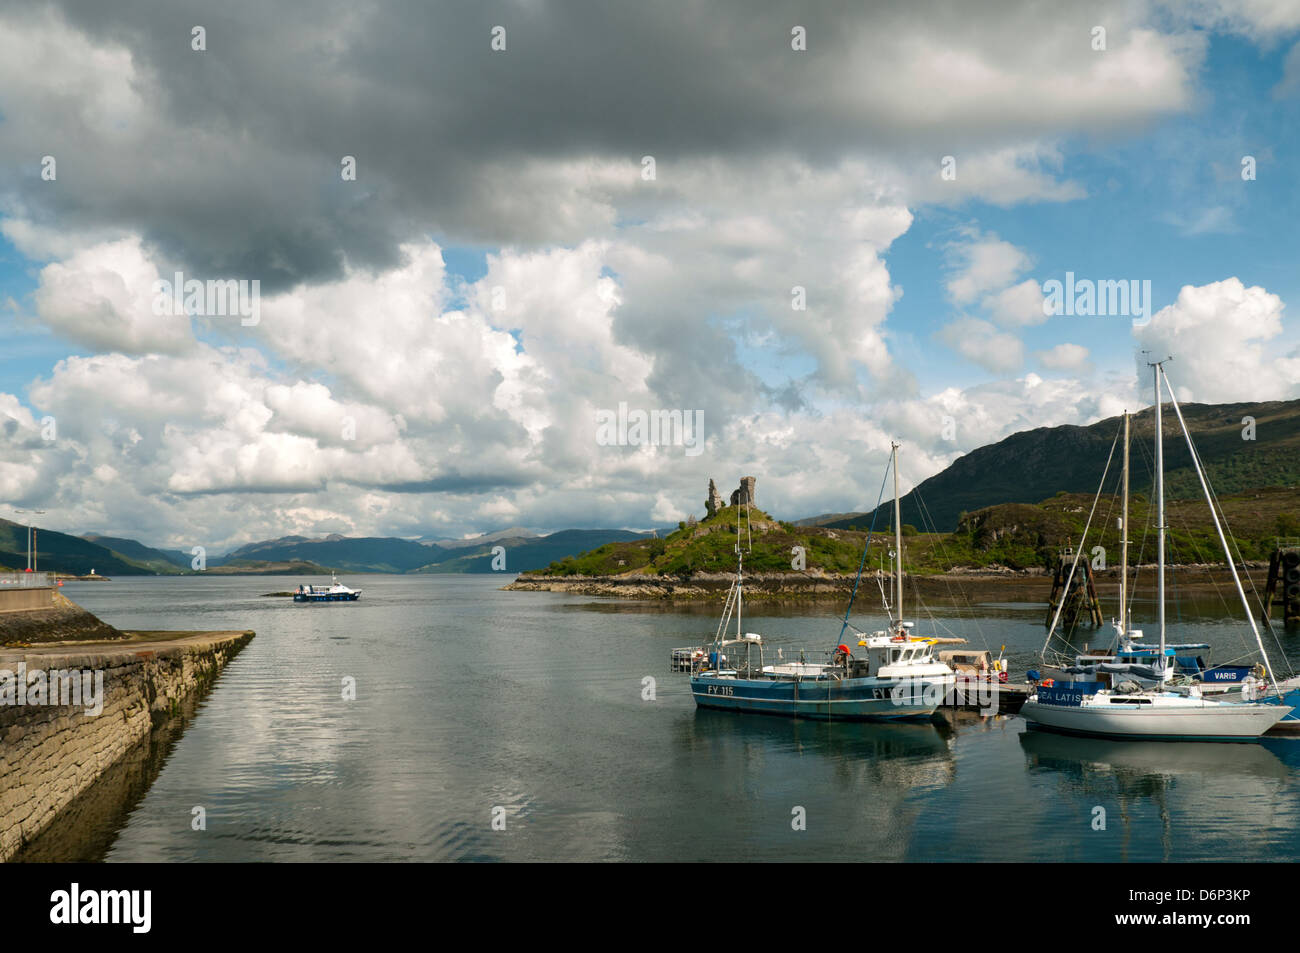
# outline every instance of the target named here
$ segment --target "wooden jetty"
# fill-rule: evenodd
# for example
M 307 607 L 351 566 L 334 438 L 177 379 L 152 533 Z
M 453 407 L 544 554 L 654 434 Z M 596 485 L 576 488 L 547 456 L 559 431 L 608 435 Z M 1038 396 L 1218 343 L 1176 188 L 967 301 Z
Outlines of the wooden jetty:
M 996 704 L 998 714 L 1012 714 L 1017 713 L 1033 690 L 1029 683 L 998 683 L 990 681 L 967 680 L 958 682 L 948 693 L 944 700 L 942 708 L 982 711 L 990 710 Z
M 1055 569 L 1045 624 L 1050 626 L 1060 605 L 1064 604 L 1061 613 L 1061 624 L 1068 630 L 1077 625 L 1082 619 L 1098 627 L 1103 626 L 1103 618 L 1090 563 L 1086 558 L 1080 559 L 1072 579 L 1069 572 L 1076 556 L 1071 548 L 1061 550 Z
M 1300 625 L 1300 545 L 1287 546 L 1280 543 L 1271 555 L 1266 586 L 1262 602 L 1262 620 L 1265 625 L 1269 623 L 1275 601 L 1281 603 L 1284 626 Z

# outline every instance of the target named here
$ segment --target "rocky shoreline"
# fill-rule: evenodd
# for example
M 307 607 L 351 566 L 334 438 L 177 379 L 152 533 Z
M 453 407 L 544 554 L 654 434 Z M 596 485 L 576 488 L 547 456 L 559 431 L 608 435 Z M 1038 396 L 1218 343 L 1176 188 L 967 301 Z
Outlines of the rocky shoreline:
M 685 577 L 630 573 L 612 576 L 552 576 L 524 573 L 502 589 L 512 591 L 544 591 L 639 600 L 723 600 L 735 576 L 730 573 L 698 573 Z M 1021 601 L 1046 603 L 1051 589 L 1051 574 L 1044 570 L 986 569 L 959 569 L 945 574 L 907 575 L 905 585 L 924 599 L 936 599 L 960 605 L 991 601 Z M 745 596 L 747 600 L 843 600 L 851 593 L 856 575 L 810 571 L 745 574 Z M 1211 592 L 1233 584 L 1227 568 L 1215 566 L 1182 566 L 1170 568 L 1182 591 Z M 1098 590 L 1103 597 L 1118 587 L 1118 571 L 1110 569 L 1095 574 Z M 1138 593 L 1154 587 L 1154 567 L 1143 567 L 1136 584 Z M 864 575 L 858 594 L 877 592 L 876 574 Z M 1259 569 L 1251 563 L 1246 569 Z
M 50 593 L 50 608 L 0 612 L 0 647 L 16 647 L 55 642 L 100 641 L 114 641 L 126 638 L 125 634 L 92 614 L 66 597 L 60 592 Z

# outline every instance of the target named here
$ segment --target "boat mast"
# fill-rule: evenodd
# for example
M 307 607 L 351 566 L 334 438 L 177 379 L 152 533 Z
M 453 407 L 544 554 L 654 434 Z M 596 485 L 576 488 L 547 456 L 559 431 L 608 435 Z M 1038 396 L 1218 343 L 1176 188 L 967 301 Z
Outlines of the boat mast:
M 743 584 L 743 553 L 740 541 L 740 506 L 737 504 L 737 528 L 736 551 L 738 559 L 736 600 L 737 639 L 742 638 Z
M 1162 371 L 1162 362 L 1153 362 L 1153 367 L 1155 406 L 1155 471 L 1157 502 L 1158 540 L 1158 613 L 1160 648 L 1159 658 L 1161 669 L 1165 664 L 1166 628 L 1165 585 L 1165 556 L 1166 536 L 1163 468 L 1163 447 L 1161 393 L 1160 383 Z
M 1118 631 L 1121 636 L 1127 634 L 1127 583 L 1128 561 L 1129 486 L 1130 440 L 1130 417 L 1125 409 L 1123 417 L 1124 435 L 1122 490 L 1123 499 L 1120 531 L 1121 541 L 1120 618 Z
M 1183 431 L 1197 476 L 1210 509 L 1211 515 L 1238 593 L 1264 662 L 1269 662 L 1267 653 L 1229 547 L 1225 532 L 1220 521 L 1217 508 L 1210 490 L 1188 428 L 1172 389 L 1166 377 L 1165 382 L 1171 397 L 1171 402 Z M 1271 666 L 1266 665 L 1268 675 L 1275 692 L 1282 694 Z
M 900 445 L 891 441 L 891 465 L 893 470 L 894 500 L 896 594 L 895 601 L 899 631 L 903 632 L 903 614 L 902 610 L 903 594 L 903 559 L 901 525 L 901 509 L 899 497 L 899 479 L 897 463 L 897 451 Z

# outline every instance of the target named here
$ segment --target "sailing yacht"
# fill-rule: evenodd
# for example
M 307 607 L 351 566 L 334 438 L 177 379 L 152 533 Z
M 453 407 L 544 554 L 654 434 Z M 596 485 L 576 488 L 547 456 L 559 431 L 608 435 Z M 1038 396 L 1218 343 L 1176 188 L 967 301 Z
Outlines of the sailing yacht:
M 1143 630 L 1133 628 L 1128 613 L 1128 556 L 1130 449 L 1130 414 L 1123 413 L 1122 511 L 1119 520 L 1121 554 L 1119 603 L 1120 613 L 1114 622 L 1115 646 L 1113 651 L 1081 653 L 1075 656 L 1074 664 L 1062 669 L 1063 673 L 1072 676 L 1074 681 L 1097 680 L 1108 686 L 1129 680 L 1142 688 L 1170 687 L 1175 683 L 1194 684 L 1203 695 L 1221 695 L 1250 683 L 1254 676 L 1249 666 L 1229 666 L 1207 667 L 1201 655 L 1180 654 L 1191 652 L 1207 652 L 1212 647 L 1207 643 L 1166 644 L 1162 651 L 1143 643 Z M 1059 607 L 1053 621 L 1053 630 L 1060 617 Z M 1075 565 L 1083 550 L 1082 546 L 1076 556 Z
M 956 683 L 955 672 L 934 657 L 934 646 L 954 640 L 914 637 L 912 622 L 902 620 L 903 560 L 897 465 L 898 444 L 891 444 L 891 459 L 894 475 L 895 573 L 895 606 L 899 609 L 888 630 L 867 634 L 857 642 L 857 654 L 845 642 L 837 645 L 827 662 L 807 661 L 802 650 L 798 661 L 767 661 L 762 635 L 743 632 L 743 557 L 737 513 L 737 572 L 711 646 L 672 649 L 670 670 L 690 673 L 691 690 L 698 707 L 829 720 L 899 720 L 931 717 Z M 733 611 L 735 616 L 734 637 L 728 626 Z
M 1030 727 L 1072 734 L 1130 739 L 1163 740 L 1249 741 L 1258 738 L 1291 712 L 1287 705 L 1221 701 L 1208 698 L 1193 684 L 1173 692 L 1165 686 L 1173 674 L 1166 633 L 1165 564 L 1166 534 L 1163 463 L 1162 382 L 1168 387 L 1162 362 L 1152 362 L 1155 393 L 1155 490 L 1157 502 L 1158 542 L 1157 550 L 1159 651 L 1149 656 L 1156 686 L 1146 689 L 1131 681 L 1109 689 L 1101 681 L 1066 681 L 1041 686 L 1028 698 L 1020 712 Z M 1122 581 L 1127 579 L 1127 503 L 1128 419 L 1125 415 L 1125 449 Z M 1210 495 L 1198 457 L 1170 386 L 1170 397 L 1192 453 L 1192 460 L 1209 500 Z M 1211 511 L 1244 605 L 1245 596 L 1212 500 Z M 1248 606 L 1247 614 L 1262 656 L 1266 653 Z M 1126 581 L 1121 583 L 1121 620 L 1125 618 Z M 1121 636 L 1133 634 L 1125 631 L 1128 623 L 1121 621 Z

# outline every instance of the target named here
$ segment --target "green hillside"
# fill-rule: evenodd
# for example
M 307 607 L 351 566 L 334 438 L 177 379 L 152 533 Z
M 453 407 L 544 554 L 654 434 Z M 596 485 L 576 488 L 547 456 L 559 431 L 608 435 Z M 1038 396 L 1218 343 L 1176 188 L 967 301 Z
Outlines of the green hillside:
M 678 529 L 665 537 L 608 543 L 575 557 L 555 561 L 538 573 L 545 575 L 615 575 L 632 572 L 687 576 L 696 572 L 726 572 L 735 570 L 736 512 L 734 506 L 721 509 L 716 516 L 693 525 L 680 524 Z M 757 508 L 751 510 L 752 551 L 746 557 L 746 569 L 756 572 L 790 571 L 794 546 L 804 546 L 807 567 L 837 572 L 856 571 L 866 534 L 799 526 L 774 520 Z
M 113 554 L 133 564 L 152 572 L 163 574 L 190 571 L 191 565 L 191 555 L 183 552 L 156 549 L 127 538 L 86 534 L 81 538 L 107 549 Z
M 923 534 L 904 524 L 906 571 L 926 575 L 958 569 L 1012 569 L 1051 568 L 1062 546 L 1079 545 L 1094 495 L 1061 493 L 1036 504 L 998 504 L 963 515 L 955 532 Z M 687 577 L 697 572 L 732 572 L 735 567 L 735 509 L 727 507 L 712 519 L 680 528 L 665 538 L 606 544 L 575 557 L 555 561 L 535 575 L 556 576 L 605 576 L 639 573 Z M 841 573 L 857 571 L 867 533 L 778 522 L 759 510 L 753 510 L 752 551 L 745 559 L 747 572 L 791 572 L 793 546 L 804 547 L 807 569 Z M 1300 490 L 1276 488 L 1222 496 L 1220 501 L 1230 530 L 1246 560 L 1266 560 L 1279 536 L 1300 536 Z M 1200 500 L 1177 500 L 1167 504 L 1168 557 L 1171 564 L 1222 563 L 1221 551 L 1207 506 Z M 1130 501 L 1131 562 L 1155 560 L 1154 509 L 1140 493 Z M 1087 544 L 1089 552 L 1097 545 L 1105 546 L 1108 564 L 1118 564 L 1120 553 L 1116 522 L 1121 506 L 1113 497 L 1102 496 Z M 866 567 L 888 569 L 893 529 L 882 525 L 873 537 Z
M 37 568 L 43 571 L 53 571 L 79 575 L 88 574 L 92 568 L 101 576 L 151 574 L 154 570 L 114 552 L 101 545 L 79 537 L 38 528 L 36 534 Z M 0 567 L 22 571 L 27 565 L 27 526 L 0 519 Z
M 1020 432 L 959 457 L 946 470 L 922 482 L 901 500 L 903 522 L 942 532 L 954 531 L 963 513 L 1001 503 L 1038 503 L 1060 492 L 1094 494 L 1122 421 L 1116 416 L 1086 427 L 1065 426 Z M 1221 496 L 1269 486 L 1300 487 L 1300 400 L 1285 402 L 1183 405 L 1182 409 L 1213 486 Z M 1167 498 L 1197 498 L 1200 492 L 1187 446 L 1171 407 L 1166 406 L 1164 424 Z M 1132 491 L 1151 494 L 1155 411 L 1150 407 L 1132 418 Z M 832 528 L 868 527 L 872 518 L 869 512 L 821 523 Z M 1243 417 L 1255 418 L 1255 440 L 1243 440 Z M 906 476 L 906 455 L 901 466 Z

